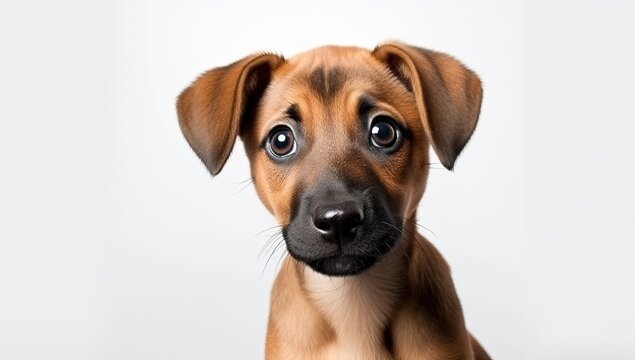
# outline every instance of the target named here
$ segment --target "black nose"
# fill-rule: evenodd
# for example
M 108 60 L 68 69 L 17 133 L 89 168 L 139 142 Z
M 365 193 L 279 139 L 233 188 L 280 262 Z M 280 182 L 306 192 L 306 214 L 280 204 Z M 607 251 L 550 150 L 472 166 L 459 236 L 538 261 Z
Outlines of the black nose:
M 313 216 L 313 223 L 315 228 L 322 236 L 324 240 L 330 243 L 339 243 L 342 245 L 354 239 L 360 227 L 364 220 L 364 214 L 362 205 L 352 201 L 346 201 L 336 204 L 320 205 L 316 207 Z

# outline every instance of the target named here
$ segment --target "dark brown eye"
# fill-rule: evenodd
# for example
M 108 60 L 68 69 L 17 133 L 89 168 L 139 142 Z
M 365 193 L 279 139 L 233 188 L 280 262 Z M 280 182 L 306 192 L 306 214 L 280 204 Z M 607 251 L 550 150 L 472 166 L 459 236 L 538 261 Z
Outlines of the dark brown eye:
M 378 115 L 373 120 L 370 130 L 370 141 L 372 145 L 378 148 L 390 148 L 397 144 L 399 137 L 399 130 L 394 123 L 394 122 L 390 117 L 383 115 Z
M 285 126 L 281 126 L 274 129 L 271 133 L 268 140 L 268 148 L 271 154 L 277 157 L 282 157 L 287 156 L 295 152 L 296 148 L 296 144 L 294 136 L 292 131 L 289 127 Z

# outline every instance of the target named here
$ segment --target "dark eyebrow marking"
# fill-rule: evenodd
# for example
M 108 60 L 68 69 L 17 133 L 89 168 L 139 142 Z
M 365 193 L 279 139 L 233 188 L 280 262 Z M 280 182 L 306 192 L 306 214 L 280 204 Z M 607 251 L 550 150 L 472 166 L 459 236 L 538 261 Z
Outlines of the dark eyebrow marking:
M 346 80 L 346 72 L 338 67 L 334 67 L 330 68 L 317 68 L 308 75 L 306 80 L 314 92 L 324 100 L 327 100 L 333 97 L 342 87 Z
M 299 106 L 296 104 L 291 104 L 286 110 L 285 112 L 286 116 L 295 121 L 299 123 L 301 120 L 300 112 L 299 110 Z
M 283 116 L 294 121 L 298 126 L 298 128 L 302 128 L 301 119 L 299 108 L 298 104 L 290 104 L 283 113 Z M 266 148 L 268 140 L 270 136 L 272 131 L 282 125 L 284 125 L 284 122 L 274 126 L 270 129 L 268 134 L 263 139 L 261 142 L 260 147 L 262 149 Z M 278 120 L 282 120 L 280 117 Z
M 376 105 L 372 98 L 366 95 L 363 95 L 359 98 L 358 103 L 358 114 L 360 117 L 364 117 L 375 108 Z

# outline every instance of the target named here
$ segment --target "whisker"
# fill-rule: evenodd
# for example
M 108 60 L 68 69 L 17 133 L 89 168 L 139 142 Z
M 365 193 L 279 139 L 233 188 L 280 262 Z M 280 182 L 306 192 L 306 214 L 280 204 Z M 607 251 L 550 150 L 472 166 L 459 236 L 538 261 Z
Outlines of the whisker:
M 384 221 L 381 221 L 382 223 L 391 227 L 395 229 L 401 234 L 403 234 L 403 230 L 398 228 L 399 227 L 394 226 L 394 225 Z
M 273 244 L 281 239 L 282 237 L 283 239 L 282 228 L 275 233 L 269 237 L 269 239 L 265 243 L 261 249 L 258 255 L 259 259 L 265 251 L 268 252 Z
M 277 228 L 280 228 L 284 226 L 282 225 L 277 225 L 270 227 L 263 230 L 253 235 L 256 236 L 260 235 L 267 231 Z
M 263 268 L 263 270 L 261 274 L 261 279 L 268 265 L 268 264 L 275 253 L 278 249 L 279 249 L 280 245 L 284 243 L 283 239 L 282 241 L 279 241 L 269 256 Z
M 408 219 L 404 217 L 401 217 L 401 219 L 405 221 L 413 224 L 417 227 L 423 229 L 427 231 L 434 236 L 437 237 L 437 236 L 432 230 L 425 226 L 421 224 L 414 220 Z
M 249 185 L 253 184 L 253 177 L 239 183 L 233 188 L 236 189 L 236 187 L 243 185 L 242 186 L 240 189 L 236 190 L 231 193 L 232 196 L 236 195 L 246 189 Z
M 285 248 L 282 253 L 276 265 L 276 267 L 274 271 L 274 273 L 277 273 L 278 268 L 283 258 L 285 258 L 288 253 L 288 250 Z
M 253 181 L 253 177 L 250 177 L 242 181 L 236 183 L 236 185 L 241 185 L 245 183 L 252 183 Z

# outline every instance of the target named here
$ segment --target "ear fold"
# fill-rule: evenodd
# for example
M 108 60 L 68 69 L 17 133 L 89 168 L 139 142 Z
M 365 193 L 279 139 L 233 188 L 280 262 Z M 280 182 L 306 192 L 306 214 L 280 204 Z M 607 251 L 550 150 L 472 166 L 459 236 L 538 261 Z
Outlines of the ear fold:
M 239 134 L 242 126 L 253 117 L 257 103 L 271 79 L 272 71 L 285 61 L 283 57 L 271 54 L 260 54 L 247 57 L 227 66 L 210 70 L 204 73 L 179 95 L 177 102 L 177 110 L 180 127 L 186 139 L 191 147 L 208 169 L 212 175 L 218 174 L 223 167 L 233 148 L 236 138 Z
M 445 54 L 398 43 L 383 44 L 374 49 L 373 55 L 385 64 L 390 70 L 415 96 L 420 116 L 423 122 L 424 128 L 433 148 L 444 166 L 450 171 L 453 167 L 456 159 L 470 138 L 476 126 L 480 110 L 482 95 L 481 83 L 477 75 L 455 59 Z

